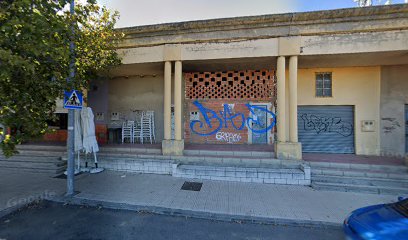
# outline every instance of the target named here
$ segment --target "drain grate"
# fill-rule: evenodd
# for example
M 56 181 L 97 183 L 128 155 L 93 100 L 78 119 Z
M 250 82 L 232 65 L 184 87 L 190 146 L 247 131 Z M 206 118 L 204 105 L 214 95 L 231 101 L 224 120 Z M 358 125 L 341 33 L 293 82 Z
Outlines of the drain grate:
M 181 190 L 196 191 L 200 191 L 202 187 L 202 184 L 204 183 L 194 182 L 188 182 L 186 181 L 181 188 Z

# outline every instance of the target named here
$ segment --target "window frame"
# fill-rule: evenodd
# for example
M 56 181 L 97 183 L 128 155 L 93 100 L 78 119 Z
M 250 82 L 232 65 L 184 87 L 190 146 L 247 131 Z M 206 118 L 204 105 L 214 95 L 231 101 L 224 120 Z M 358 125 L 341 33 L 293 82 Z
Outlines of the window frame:
M 333 96 L 333 73 L 331 72 L 315 72 L 315 97 L 318 98 L 332 98 Z M 330 88 L 326 87 L 325 86 L 325 75 L 330 75 Z M 322 75 L 322 87 L 320 87 L 318 88 L 318 75 Z M 330 95 L 325 95 L 325 90 L 330 90 Z M 318 95 L 318 89 L 321 90 L 322 91 L 322 95 Z

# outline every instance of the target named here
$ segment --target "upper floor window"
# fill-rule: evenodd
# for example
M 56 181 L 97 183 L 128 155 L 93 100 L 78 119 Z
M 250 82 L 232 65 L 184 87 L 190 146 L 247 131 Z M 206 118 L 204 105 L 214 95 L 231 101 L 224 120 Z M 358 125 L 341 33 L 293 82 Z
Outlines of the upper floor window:
M 332 73 L 316 73 L 316 97 L 332 97 Z

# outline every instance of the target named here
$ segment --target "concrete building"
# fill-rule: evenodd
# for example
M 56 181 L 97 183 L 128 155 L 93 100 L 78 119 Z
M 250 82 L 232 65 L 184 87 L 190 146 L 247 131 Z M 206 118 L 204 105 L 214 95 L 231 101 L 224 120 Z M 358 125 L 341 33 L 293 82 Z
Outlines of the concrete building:
M 123 65 L 111 71 L 108 77 L 93 81 L 88 94 L 88 104 L 94 109 L 99 140 L 103 142 L 113 142 L 114 130 L 125 120 L 132 120 L 140 110 L 155 110 L 156 141 L 162 144 L 162 155 L 183 155 L 184 147 L 189 144 L 211 145 L 216 144 L 263 144 L 274 147 L 275 156 L 280 159 L 302 159 L 302 153 L 349 153 L 359 155 L 389 155 L 402 157 L 406 155 L 408 147 L 407 123 L 408 112 L 408 4 L 300 13 L 293 13 L 220 19 L 142 26 L 118 29 L 126 33 L 126 37 L 118 50 L 123 57 Z

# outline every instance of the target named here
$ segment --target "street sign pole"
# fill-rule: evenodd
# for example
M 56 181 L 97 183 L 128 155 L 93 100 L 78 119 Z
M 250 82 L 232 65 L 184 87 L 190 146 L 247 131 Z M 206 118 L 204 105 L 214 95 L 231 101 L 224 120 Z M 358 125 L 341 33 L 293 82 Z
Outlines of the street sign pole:
M 74 150 L 74 129 L 75 117 L 74 119 L 75 109 L 68 109 L 68 127 L 67 150 L 68 156 L 67 161 L 67 191 L 65 195 L 70 196 L 74 195 L 74 174 L 75 162 L 74 155 L 75 157 Z M 70 75 L 67 81 L 73 81 L 75 76 L 75 64 L 74 47 L 75 49 L 74 40 L 74 36 L 75 30 L 72 22 L 71 30 L 70 49 L 71 62 L 70 63 Z M 70 12 L 73 17 L 74 14 L 74 7 L 75 1 L 71 0 L 70 7 Z

